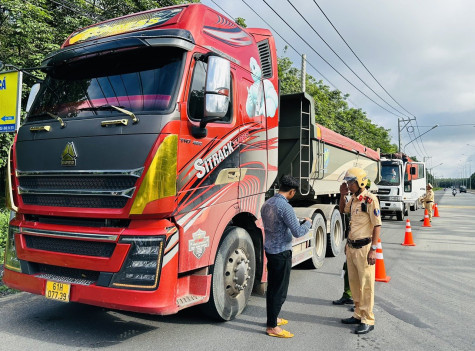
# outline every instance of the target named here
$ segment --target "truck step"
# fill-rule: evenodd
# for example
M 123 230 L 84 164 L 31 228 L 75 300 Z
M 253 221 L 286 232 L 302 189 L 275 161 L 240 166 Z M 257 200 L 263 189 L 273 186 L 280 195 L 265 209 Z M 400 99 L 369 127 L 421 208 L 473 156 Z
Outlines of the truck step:
M 189 294 L 191 295 L 186 295 L 181 297 L 177 299 L 177 304 L 179 307 L 181 309 L 186 307 L 197 303 L 205 298 L 204 296 L 194 295 Z

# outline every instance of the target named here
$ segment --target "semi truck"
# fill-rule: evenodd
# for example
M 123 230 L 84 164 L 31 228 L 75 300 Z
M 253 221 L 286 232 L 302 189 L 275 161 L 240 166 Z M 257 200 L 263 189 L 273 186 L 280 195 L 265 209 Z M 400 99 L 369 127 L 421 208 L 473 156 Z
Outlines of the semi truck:
M 263 292 L 267 280 L 264 238 L 260 209 L 266 199 L 274 195 L 280 175 L 290 174 L 299 179 L 300 191 L 292 202 L 298 217 L 312 217 L 313 225 L 309 233 L 293 242 L 293 265 L 305 262 L 315 268 L 320 268 L 326 255 L 335 256 L 341 251 L 344 237 L 344 222 L 338 210 L 340 175 L 353 165 L 364 168 L 373 183 L 379 180 L 379 153 L 315 123 L 313 98 L 304 93 L 280 96 L 275 41 L 269 29 L 242 28 L 225 16 L 200 3 L 152 10 L 106 21 L 77 31 L 70 35 L 59 50 L 46 57 L 41 66 L 47 77 L 30 94 L 27 118 L 16 135 L 8 160 L 7 201 L 14 214 L 9 226 L 5 262 L 4 282 L 10 287 L 65 302 L 71 301 L 116 309 L 164 315 L 199 304 L 205 313 L 222 320 L 231 320 L 245 308 L 252 290 Z
M 381 179 L 378 184 L 378 188 L 377 193 L 381 209 L 381 214 L 388 216 L 395 215 L 398 221 L 403 221 L 408 214 L 409 210 L 414 211 L 418 209 L 418 199 L 425 193 L 426 185 L 426 172 L 424 163 L 415 161 L 408 156 L 402 153 L 396 153 L 394 154 L 382 154 L 381 161 Z

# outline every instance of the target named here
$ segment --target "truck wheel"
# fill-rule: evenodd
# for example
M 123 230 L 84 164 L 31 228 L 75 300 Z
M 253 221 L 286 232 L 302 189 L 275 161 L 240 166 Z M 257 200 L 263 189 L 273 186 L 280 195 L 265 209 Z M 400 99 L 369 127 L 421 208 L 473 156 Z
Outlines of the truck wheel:
M 327 243 L 326 226 L 325 221 L 323 217 L 320 213 L 316 213 L 312 219 L 313 224 L 311 230 L 313 232 L 312 245 L 313 248 L 312 253 L 312 257 L 307 261 L 307 265 L 311 268 L 317 269 L 321 267 L 324 262 Z
M 412 204 L 414 205 L 410 205 L 410 210 L 412 211 L 416 211 L 417 210 L 416 205 L 416 203 Z
M 238 227 L 229 227 L 223 235 L 225 236 L 220 245 L 216 256 L 212 278 L 210 298 L 208 302 L 202 306 L 205 313 L 213 318 L 223 321 L 231 320 L 241 313 L 247 304 L 254 284 L 255 272 L 255 253 L 252 241 L 247 231 Z
M 397 221 L 403 221 L 404 219 L 404 210 L 400 212 L 395 213 L 397 214 L 396 215 Z
M 341 251 L 343 240 L 344 232 L 343 234 L 342 218 L 340 212 L 335 208 L 331 216 L 330 233 L 328 234 L 326 255 L 330 257 L 334 257 L 338 256 Z

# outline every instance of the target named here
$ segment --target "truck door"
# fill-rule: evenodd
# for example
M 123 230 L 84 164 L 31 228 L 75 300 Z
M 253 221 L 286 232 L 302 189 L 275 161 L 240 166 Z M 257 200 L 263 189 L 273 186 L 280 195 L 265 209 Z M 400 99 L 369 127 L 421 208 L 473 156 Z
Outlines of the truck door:
M 178 149 L 178 182 L 179 204 L 178 213 L 217 204 L 228 201 L 237 199 L 237 184 L 231 185 L 239 180 L 239 154 L 236 143 L 239 132 L 239 125 L 234 113 L 234 99 L 235 91 L 232 87 L 235 79 L 231 78 L 230 102 L 226 116 L 221 120 L 206 124 L 206 136 L 202 138 L 193 135 L 192 126 L 197 125 L 204 116 L 204 100 L 207 66 L 207 62 L 199 60 L 192 60 L 191 77 L 188 90 L 186 115 L 182 116 L 182 123 Z

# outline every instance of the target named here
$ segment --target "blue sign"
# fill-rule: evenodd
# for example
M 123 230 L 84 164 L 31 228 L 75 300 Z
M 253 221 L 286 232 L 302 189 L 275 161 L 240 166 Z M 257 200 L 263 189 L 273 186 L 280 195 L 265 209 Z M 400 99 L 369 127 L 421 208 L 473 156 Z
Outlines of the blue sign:
M 14 124 L 9 124 L 7 125 L 0 125 L 0 132 L 14 132 L 16 129 L 16 125 Z
M 4 121 L 10 120 L 14 120 L 15 117 L 13 116 L 3 116 L 1 119 Z

